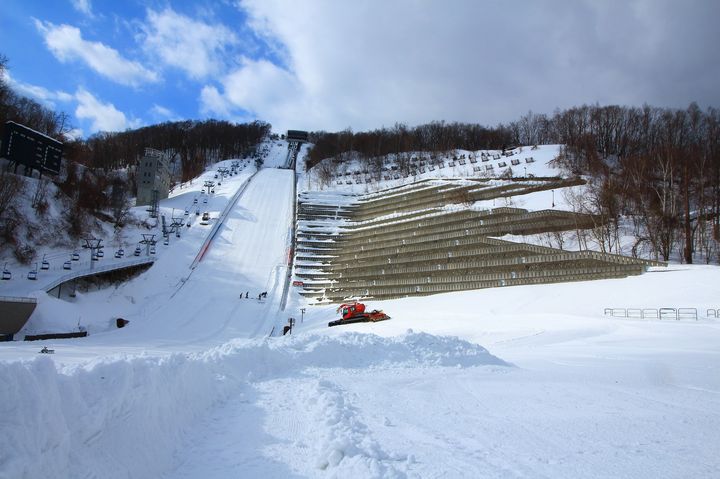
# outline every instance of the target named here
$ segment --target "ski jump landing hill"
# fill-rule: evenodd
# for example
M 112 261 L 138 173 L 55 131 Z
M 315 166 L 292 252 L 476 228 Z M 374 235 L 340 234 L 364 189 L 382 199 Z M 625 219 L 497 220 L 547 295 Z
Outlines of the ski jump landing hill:
M 153 266 L 142 275 L 127 283 L 123 288 L 131 292 L 126 297 L 152 297 L 154 302 L 166 295 L 169 302 L 190 295 L 215 312 L 225 299 L 234 304 L 241 293 L 273 291 L 265 302 L 268 308 L 285 302 L 285 298 L 273 296 L 275 292 L 285 291 L 290 269 L 288 255 L 293 237 L 292 233 L 295 177 L 289 163 L 294 163 L 301 143 L 295 141 L 291 156 L 288 142 L 282 141 L 264 145 L 262 156 L 264 167 L 258 170 L 251 159 L 226 161 L 216 165 L 224 170 L 232 163 L 241 163 L 236 175 L 219 177 L 219 172 L 209 170 L 200 177 L 173 192 L 169 198 L 160 202 L 160 214 L 174 217 L 177 210 L 190 228 L 182 227 L 182 236 L 158 243 L 157 254 L 122 260 L 103 258 L 101 265 L 91 263 L 88 257 L 72 263 L 72 271 L 63 270 L 62 261 L 47 271 L 40 271 L 35 281 L 28 280 L 23 274 L 14 274 L 12 280 L 0 282 L 0 299 L 3 303 L 0 313 L 0 335 L 64 332 L 75 324 L 61 325 L 59 310 L 65 308 L 58 291 L 65 283 L 92 276 L 112 273 L 123 269 Z M 101 311 L 72 313 L 76 318 L 113 316 L 151 322 L 160 316 L 179 318 L 172 331 L 180 330 L 188 313 L 186 306 L 176 311 L 174 305 L 167 306 L 167 315 L 147 314 L 147 308 L 114 304 Z M 201 194 L 205 180 L 216 182 L 212 194 Z M 195 215 L 196 209 L 209 212 L 211 218 L 208 224 Z M 267 334 L 275 325 L 269 324 L 257 325 L 257 334 Z M 140 206 L 137 211 L 138 215 L 148 214 Z M 136 283 L 145 284 L 139 291 L 135 289 Z M 222 306 L 223 313 L 233 314 Z M 160 230 L 150 232 L 160 236 Z M 231 290 L 221 287 L 226 283 Z M 26 323 L 32 327 L 23 329 Z

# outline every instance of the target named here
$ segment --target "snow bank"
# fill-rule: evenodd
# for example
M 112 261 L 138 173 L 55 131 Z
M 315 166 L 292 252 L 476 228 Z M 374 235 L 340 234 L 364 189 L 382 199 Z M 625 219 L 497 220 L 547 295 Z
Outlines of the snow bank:
M 166 467 L 172 457 L 172 450 L 183 430 L 210 406 L 222 396 L 222 383 L 217 381 L 211 369 L 203 366 L 204 361 L 175 355 L 165 358 L 109 358 L 87 367 L 63 371 L 47 356 L 26 362 L 0 364 L 0 381 L 4 386 L 0 391 L 0 477 L 15 478 L 54 477 L 152 477 Z
M 184 434 L 212 407 L 240 390 L 247 382 L 264 378 L 292 376 L 307 368 L 379 368 L 413 366 L 503 366 L 507 364 L 480 346 L 452 337 L 439 337 L 410 331 L 403 336 L 392 338 L 353 333 L 333 337 L 311 335 L 269 340 L 236 340 L 204 353 L 190 355 L 176 354 L 160 357 L 136 356 L 110 356 L 81 367 L 63 367 L 48 356 L 22 362 L 0 363 L 0 441 L 0 478 L 41 477 L 156 477 L 171 467 L 174 453 Z M 315 411 L 318 416 L 328 414 L 316 463 L 323 469 L 343 464 L 345 470 L 375 474 L 384 470 L 377 461 L 384 457 L 374 444 L 354 444 L 351 431 L 356 431 L 351 412 L 338 398 L 331 386 L 320 384 L 316 390 Z

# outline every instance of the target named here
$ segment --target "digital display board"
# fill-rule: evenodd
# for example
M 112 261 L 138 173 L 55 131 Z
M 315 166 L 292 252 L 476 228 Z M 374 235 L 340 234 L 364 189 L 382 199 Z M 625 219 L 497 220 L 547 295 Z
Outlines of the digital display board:
M 288 140 L 293 140 L 308 141 L 308 139 L 309 135 L 307 131 L 295 130 L 288 130 L 287 132 L 287 136 Z
M 24 165 L 42 172 L 58 174 L 60 170 L 63 148 L 62 143 L 48 136 L 12 121 L 5 123 L 0 151 L 0 156 L 14 163 Z

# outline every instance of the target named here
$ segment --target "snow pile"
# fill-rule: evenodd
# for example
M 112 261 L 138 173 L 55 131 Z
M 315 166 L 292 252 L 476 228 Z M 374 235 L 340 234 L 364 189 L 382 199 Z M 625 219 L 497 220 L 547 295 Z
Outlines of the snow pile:
M 0 477 L 14 478 L 29 477 L 154 477 L 167 467 L 180 434 L 209 407 L 222 396 L 223 384 L 217 381 L 211 367 L 207 368 L 201 360 L 190 360 L 179 354 L 164 358 L 107 358 L 98 363 L 71 371 L 58 370 L 50 358 L 40 358 L 31 362 L 5 363 L 0 364 L 0 381 L 5 385 L 0 391 L 0 430 Z
M 237 394 L 250 382 L 296 376 L 309 368 L 386 368 L 447 365 L 464 367 L 506 364 L 481 347 L 458 339 L 411 333 L 394 338 L 350 333 L 333 337 L 311 335 L 273 340 L 237 340 L 207 352 L 192 355 L 174 354 L 163 357 L 134 356 L 109 356 L 80 367 L 59 367 L 48 356 L 22 362 L 0 363 L 0 420 L 0 477 L 156 477 L 170 467 L 177 445 L 191 426 L 211 408 Z M 385 454 L 369 439 L 359 439 L 364 427 L 354 419 L 352 409 L 330 383 L 320 381 L 307 399 L 311 415 L 325 420 L 312 422 L 325 425 L 318 433 L 322 437 L 315 453 L 318 467 L 324 469 L 342 466 L 342 470 L 365 477 L 393 477 L 380 461 L 400 459 Z
M 328 427 L 318 436 L 317 469 L 325 470 L 342 466 L 342 474 L 337 474 L 338 477 L 404 477 L 392 462 L 407 460 L 407 456 L 390 455 L 384 452 L 376 441 L 371 438 L 367 427 L 357 419 L 357 413 L 352 406 L 345 401 L 342 392 L 336 384 L 328 381 L 318 381 L 317 386 L 317 399 L 311 403 L 317 424 L 324 424 Z

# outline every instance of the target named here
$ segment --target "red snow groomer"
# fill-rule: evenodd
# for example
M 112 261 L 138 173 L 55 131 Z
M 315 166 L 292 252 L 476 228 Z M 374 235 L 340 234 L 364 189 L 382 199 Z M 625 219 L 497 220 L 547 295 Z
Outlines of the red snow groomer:
M 391 318 L 381 310 L 374 310 L 370 312 L 365 312 L 365 306 L 363 303 L 355 302 L 342 304 L 338 307 L 336 312 L 341 313 L 342 318 L 328 323 L 329 327 L 361 322 L 375 322 L 389 319 Z

